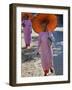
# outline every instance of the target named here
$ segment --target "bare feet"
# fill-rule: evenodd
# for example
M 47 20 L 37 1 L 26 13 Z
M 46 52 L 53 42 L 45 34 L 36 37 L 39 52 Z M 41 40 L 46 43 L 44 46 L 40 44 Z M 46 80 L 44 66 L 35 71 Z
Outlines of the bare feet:
M 44 70 L 44 76 L 48 76 L 47 75 L 49 71 L 50 70 Z
M 29 46 L 26 48 L 30 49 L 32 47 Z

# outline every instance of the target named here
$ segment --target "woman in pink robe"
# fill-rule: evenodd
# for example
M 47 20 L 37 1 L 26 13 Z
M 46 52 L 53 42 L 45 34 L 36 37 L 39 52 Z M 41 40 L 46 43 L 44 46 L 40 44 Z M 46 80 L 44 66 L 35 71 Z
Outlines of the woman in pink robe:
M 22 21 L 23 30 L 24 34 L 24 38 L 26 46 L 25 48 L 29 47 L 31 42 L 31 38 L 32 28 L 32 24 L 30 19 L 27 19 L 30 17 L 27 16 L 26 15 Z
M 51 42 L 52 38 L 52 33 L 50 32 L 41 32 L 39 33 L 39 37 L 38 48 L 40 49 L 40 53 L 41 61 L 44 73 L 44 76 L 47 76 L 47 73 L 49 72 L 49 68 L 50 70 L 53 74 L 53 55 L 52 44 L 51 46 L 52 40 Z

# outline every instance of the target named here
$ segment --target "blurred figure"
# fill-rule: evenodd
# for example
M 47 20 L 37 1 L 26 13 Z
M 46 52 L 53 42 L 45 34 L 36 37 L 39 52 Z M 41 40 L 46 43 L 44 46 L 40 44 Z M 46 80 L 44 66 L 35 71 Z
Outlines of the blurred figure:
M 25 48 L 30 48 L 31 38 L 32 28 L 32 24 L 31 20 L 30 20 L 28 15 L 25 15 L 22 19 L 22 23 L 24 35 L 25 45 L 24 49 Z

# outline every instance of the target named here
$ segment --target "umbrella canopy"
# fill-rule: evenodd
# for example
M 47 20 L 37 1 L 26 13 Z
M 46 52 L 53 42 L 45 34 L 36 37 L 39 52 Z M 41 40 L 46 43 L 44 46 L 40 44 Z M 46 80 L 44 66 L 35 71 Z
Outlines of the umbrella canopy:
M 34 31 L 38 33 L 43 31 L 43 28 L 45 27 L 46 27 L 47 32 L 48 31 L 52 31 L 50 32 L 54 31 L 55 27 L 56 29 L 57 23 L 57 16 L 53 14 L 37 14 L 32 20 L 32 24 Z M 42 25 L 44 23 L 45 23 L 44 27 Z M 47 26 L 45 26 L 45 25 L 46 25 Z

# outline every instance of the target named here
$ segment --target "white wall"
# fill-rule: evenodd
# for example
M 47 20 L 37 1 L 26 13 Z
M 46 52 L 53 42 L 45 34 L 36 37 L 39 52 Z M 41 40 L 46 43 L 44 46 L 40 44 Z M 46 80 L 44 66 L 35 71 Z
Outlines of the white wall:
M 71 90 L 72 88 L 72 82 L 70 84 L 64 84 L 50 85 L 35 86 L 31 86 L 23 87 L 25 86 L 21 87 L 12 87 L 8 85 L 9 79 L 9 4 L 12 3 L 25 3 L 34 4 L 32 3 L 37 4 L 41 4 L 54 5 L 58 5 L 56 6 L 61 5 L 63 5 L 70 6 L 68 5 L 72 6 L 72 3 L 71 2 L 72 0 L 43 0 L 44 1 L 40 0 L 0 0 L 0 90 L 25 90 L 23 89 L 28 90 L 35 90 L 39 89 L 42 90 L 46 89 L 53 90 Z M 71 6 L 71 11 L 72 11 L 72 7 Z M 71 13 L 71 18 L 72 16 L 72 12 Z M 72 43 L 71 41 L 71 45 L 72 47 Z M 72 80 L 72 79 L 71 77 L 71 82 Z M 72 71 L 71 74 L 72 76 Z M 72 65 L 72 61 L 71 64 Z M 70 67 L 72 68 L 72 66 Z M 71 28 L 72 30 L 72 27 Z

